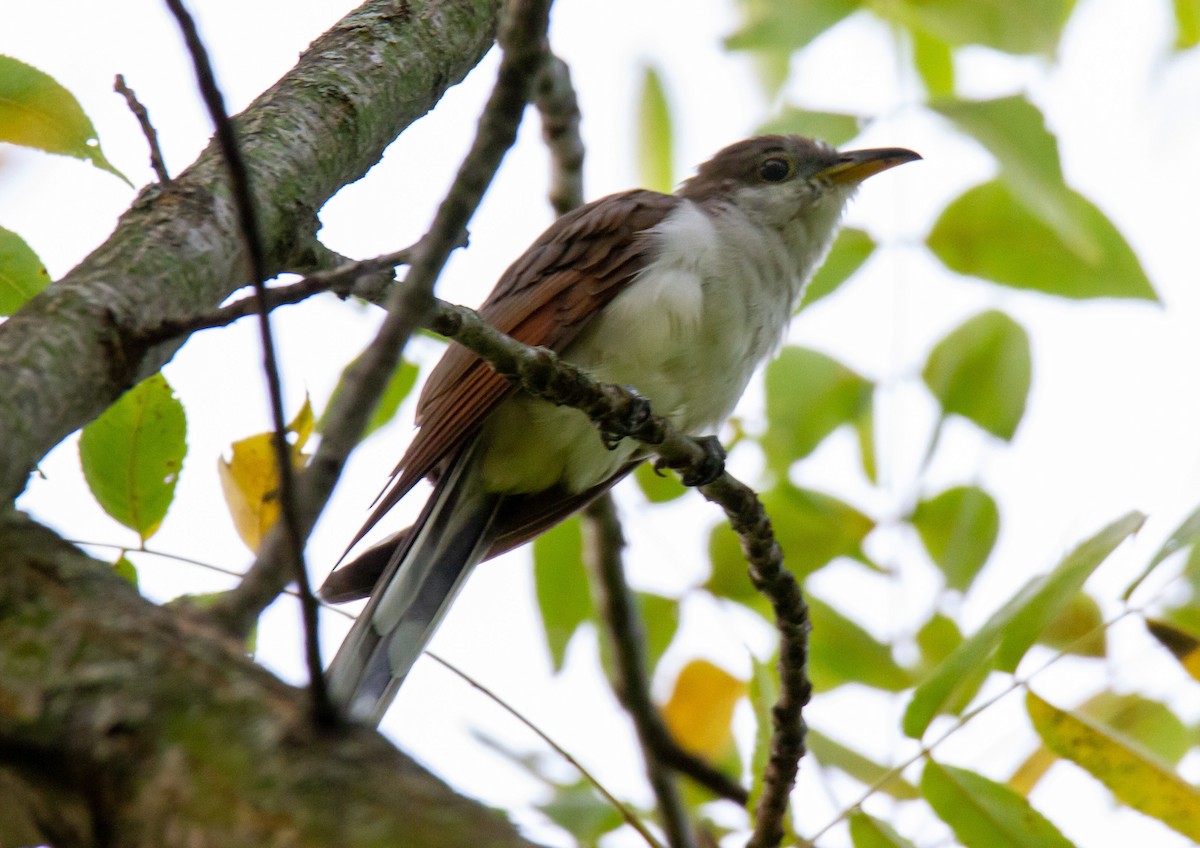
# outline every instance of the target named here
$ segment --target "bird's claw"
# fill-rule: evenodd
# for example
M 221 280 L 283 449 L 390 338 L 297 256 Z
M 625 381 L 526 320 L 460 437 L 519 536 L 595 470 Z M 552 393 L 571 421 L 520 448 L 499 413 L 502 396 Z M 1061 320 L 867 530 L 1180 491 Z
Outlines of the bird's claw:
M 623 439 L 636 433 L 652 414 L 650 402 L 632 388 L 627 386 L 622 400 L 614 405 L 613 409 L 600 420 L 600 436 L 606 448 L 613 451 Z
M 689 487 L 697 487 L 706 485 L 715 481 L 723 473 L 726 454 L 723 447 L 715 436 L 696 437 L 696 442 L 701 448 L 704 454 L 701 460 L 681 470 L 680 474 L 682 483 Z M 654 467 L 656 472 L 667 466 L 661 458 L 655 462 Z

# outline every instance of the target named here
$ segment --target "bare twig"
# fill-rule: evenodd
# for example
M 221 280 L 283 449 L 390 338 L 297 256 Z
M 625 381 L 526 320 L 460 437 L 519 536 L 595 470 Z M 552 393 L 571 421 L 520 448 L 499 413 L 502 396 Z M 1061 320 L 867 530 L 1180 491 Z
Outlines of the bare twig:
M 598 792 L 619 812 L 626 823 L 639 833 L 651 848 L 663 848 L 660 844 L 636 815 L 625 805 L 608 791 L 601 782 L 584 767 L 579 761 L 515 708 L 490 689 L 456 666 L 433 652 L 427 651 L 424 655 L 434 660 L 483 694 L 513 716 L 533 732 L 557 753 L 578 770 L 585 780 Z
M 143 104 L 139 101 L 134 91 L 128 87 L 123 76 L 119 74 L 115 77 L 114 91 L 123 95 L 129 108 L 139 123 L 149 148 L 150 163 L 160 183 L 168 184 L 171 180 L 160 148 L 156 131 Z
M 320 725 L 332 725 L 336 720 L 336 713 L 326 688 L 318 638 L 318 604 L 312 592 L 303 555 L 303 544 L 297 521 L 295 482 L 286 428 L 278 366 L 270 327 L 269 308 L 265 294 L 266 262 L 248 171 L 239 147 L 234 126 L 227 112 L 206 51 L 192 18 L 181 0 L 165 0 L 177 21 L 194 64 L 198 85 L 216 130 L 216 138 L 222 151 L 250 268 L 250 275 L 257 301 L 264 370 L 268 386 L 274 431 L 273 444 L 279 479 L 280 520 L 287 543 L 286 559 L 299 590 L 305 635 L 305 657 L 309 672 L 314 718 Z
M 535 83 L 534 100 L 541 116 L 543 138 L 550 152 L 552 161 L 549 200 L 560 217 L 583 203 L 582 169 L 585 151 L 580 133 L 580 111 L 567 64 L 552 53 L 547 52 Z
M 646 773 L 655 797 L 669 845 L 673 848 L 687 848 L 695 845 L 693 833 L 672 772 L 663 766 L 656 755 L 650 737 L 665 730 L 662 725 L 650 695 L 644 650 L 645 634 L 634 600 L 625 579 L 621 552 L 625 542 L 612 498 L 607 492 L 584 509 L 584 559 L 590 574 L 593 591 L 613 649 L 614 669 L 612 684 L 615 693 L 631 717 L 643 751 Z
M 432 289 L 449 254 L 461 241 L 467 224 L 514 139 L 542 57 L 550 0 L 515 0 L 505 8 L 497 38 L 504 50 L 496 84 L 481 116 L 474 141 L 436 215 L 429 231 L 414 250 L 405 284 L 394 287 L 387 300 L 388 315 L 372 343 L 346 372 L 341 390 L 330 406 L 320 446 L 302 477 L 304 499 L 300 505 L 300 526 L 307 535 L 332 491 L 351 449 L 356 445 L 410 335 L 427 320 L 435 308 Z M 281 540 L 276 530 L 267 535 L 258 557 L 241 584 L 216 602 L 211 612 L 235 632 L 246 633 L 261 610 L 275 598 L 287 583 L 287 572 L 281 565 Z

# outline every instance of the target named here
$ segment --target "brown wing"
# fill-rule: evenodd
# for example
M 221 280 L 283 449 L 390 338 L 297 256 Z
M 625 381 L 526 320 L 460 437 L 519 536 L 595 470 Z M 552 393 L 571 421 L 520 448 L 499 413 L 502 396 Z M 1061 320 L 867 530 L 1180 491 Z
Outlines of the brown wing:
M 561 351 L 575 338 L 593 316 L 627 286 L 651 259 L 652 244 L 644 235 L 681 202 L 677 197 L 641 189 L 605 197 L 561 217 L 506 271 L 479 310 L 484 321 L 524 343 Z M 435 471 L 445 458 L 458 451 L 475 432 L 485 417 L 513 390 L 512 385 L 469 350 L 452 344 L 430 375 L 418 403 L 416 421 L 420 429 L 393 473 L 393 480 L 357 538 L 361 538 L 416 482 Z

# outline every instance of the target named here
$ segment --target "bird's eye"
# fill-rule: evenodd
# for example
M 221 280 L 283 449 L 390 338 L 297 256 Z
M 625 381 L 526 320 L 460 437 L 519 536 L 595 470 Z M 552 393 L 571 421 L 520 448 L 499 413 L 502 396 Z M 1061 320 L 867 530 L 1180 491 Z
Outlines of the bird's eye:
M 766 159 L 760 164 L 759 171 L 759 175 L 764 181 L 771 182 L 779 182 L 788 178 L 792 174 L 792 169 L 788 160 L 781 158 L 774 157 Z

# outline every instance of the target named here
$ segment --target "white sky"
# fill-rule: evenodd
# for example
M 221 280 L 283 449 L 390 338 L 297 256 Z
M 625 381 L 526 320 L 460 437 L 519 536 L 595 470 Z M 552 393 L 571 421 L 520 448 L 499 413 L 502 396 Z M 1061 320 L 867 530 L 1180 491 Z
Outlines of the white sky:
M 1022 581 L 1120 513 L 1138 507 L 1152 516 L 1141 536 L 1103 567 L 1091 585 L 1099 597 L 1114 597 L 1200 497 L 1200 419 L 1196 207 L 1200 186 L 1200 56 L 1169 58 L 1170 4 L 1082 0 L 1064 40 L 1061 67 L 968 50 L 958 68 L 962 93 L 982 97 L 1027 90 L 1059 137 L 1067 179 L 1113 218 L 1141 258 L 1165 306 L 1065 302 L 953 278 L 920 245 L 945 202 L 992 173 L 990 157 L 919 108 L 920 87 L 898 71 L 891 31 L 858 16 L 825 36 L 795 66 L 789 98 L 807 106 L 885 115 L 858 144 L 913 147 L 927 158 L 868 183 L 848 216 L 888 245 L 842 295 L 807 312 L 793 327 L 792 340 L 828 351 L 887 386 L 878 410 L 885 491 L 873 494 L 844 470 L 856 461 L 851 439 L 836 437 L 797 472 L 801 482 L 848 496 L 886 519 L 949 482 L 980 481 L 1001 500 L 1003 531 L 994 561 L 963 610 L 969 627 L 977 625 Z M 634 114 L 640 62 L 651 61 L 663 71 L 676 121 L 678 176 L 768 117 L 747 62 L 721 52 L 719 39 L 735 26 L 730 5 L 720 0 L 594 3 L 560 0 L 553 20 L 552 45 L 572 66 L 584 114 L 588 197 L 636 185 Z M 150 109 L 173 173 L 192 161 L 211 133 L 177 34 L 159 2 L 0 1 L 0 50 L 52 74 L 81 100 L 110 159 L 139 186 L 151 178 L 140 133 L 111 82 L 120 71 Z M 499 690 L 611 784 L 646 801 L 629 732 L 598 680 L 589 633 L 576 640 L 566 674 L 552 680 L 532 609 L 525 553 L 480 568 L 435 642 L 435 649 Z M 249 324 L 193 338 L 165 371 L 189 410 L 189 452 L 173 511 L 150 546 L 233 567 L 249 563 L 221 502 L 215 463 L 230 442 L 268 426 L 254 333 Z M 1032 334 L 1036 368 L 1027 417 L 1012 447 L 998 445 L 965 426 L 951 426 L 931 477 L 915 492 L 911 481 L 934 409 L 913 381 L 931 343 L 970 314 L 994 305 L 1013 314 Z M 419 237 L 466 147 L 496 66 L 494 56 L 400 140 L 366 179 L 342 191 L 322 212 L 325 242 L 347 255 L 366 257 L 398 248 Z M 537 787 L 470 738 L 474 727 L 520 749 L 541 750 L 532 737 L 433 663 L 419 663 L 384 726 L 402 745 L 463 789 L 498 805 L 527 803 Z M 0 224 L 23 234 L 58 278 L 104 239 L 135 195 L 118 180 L 81 163 L 0 147 Z M 301 50 L 353 3 L 250 1 L 192 3 L 231 110 L 240 109 L 290 67 Z M 538 124 L 532 119 L 472 225 L 472 247 L 454 258 L 442 282 L 442 296 L 476 304 L 506 264 L 550 221 Z M 342 364 L 364 345 L 378 317 L 368 310 L 319 302 L 281 311 L 275 318 L 291 410 L 309 393 L 320 409 Z M 639 587 L 677 595 L 703 579 L 703 550 L 716 512 L 693 501 L 661 510 L 641 510 L 638 492 L 625 488 L 632 578 Z M 1164 698 L 1193 718 L 1200 714 L 1200 694 L 1135 625 L 1116 631 L 1118 680 L 1076 665 L 1038 680 L 1038 689 L 1065 706 L 1107 682 Z M 810 586 L 883 637 L 904 631 L 937 587 L 928 569 L 906 569 L 903 581 L 864 577 L 856 566 L 835 566 Z M 21 505 L 73 538 L 132 545 L 136 539 L 105 516 L 85 490 L 71 438 L 46 460 Z M 308 551 L 319 580 L 356 528 L 408 435 L 403 419 L 360 451 Z M 1107 794 L 1059 767 L 1035 798 L 1080 845 L 1120 845 L 1151 832 L 1157 845 L 1185 844 L 1131 812 L 1098 818 Z M 884 759 L 902 753 L 891 732 L 903 703 L 851 691 L 819 700 L 808 713 L 814 722 Z M 686 637 L 669 668 L 698 651 L 744 674 L 746 645 L 765 647 L 763 630 L 696 602 L 687 608 Z M 1024 732 L 1015 698 L 986 729 L 964 733 L 942 756 L 1003 778 L 1027 751 L 1007 736 Z M 267 612 L 260 640 L 260 659 L 287 680 L 303 681 L 294 605 L 286 600 Z M 138 560 L 144 593 L 156 599 L 228 587 L 227 578 L 145 556 Z M 800 788 L 809 831 L 858 794 L 843 781 L 823 784 L 806 764 Z M 912 540 L 886 528 L 870 540 L 872 552 L 889 561 Z M 328 614 L 324 645 L 330 656 L 347 625 Z M 941 831 L 902 815 L 918 843 Z M 756 458 L 740 452 L 735 468 L 753 482 Z M 423 343 L 414 353 L 426 362 L 437 350 Z M 554 842 L 554 832 L 536 827 L 530 835 Z M 1200 780 L 1200 761 L 1190 760 L 1187 775 Z

